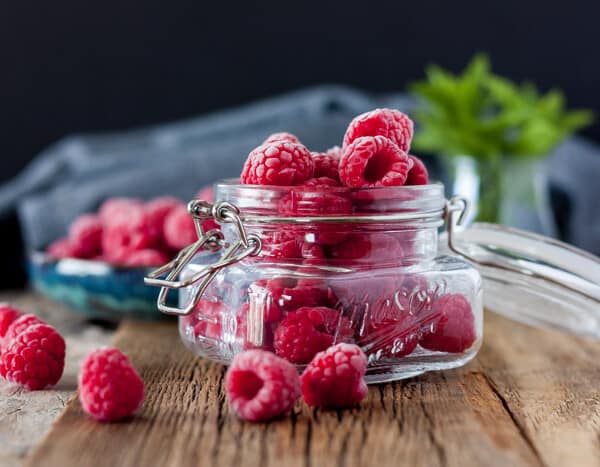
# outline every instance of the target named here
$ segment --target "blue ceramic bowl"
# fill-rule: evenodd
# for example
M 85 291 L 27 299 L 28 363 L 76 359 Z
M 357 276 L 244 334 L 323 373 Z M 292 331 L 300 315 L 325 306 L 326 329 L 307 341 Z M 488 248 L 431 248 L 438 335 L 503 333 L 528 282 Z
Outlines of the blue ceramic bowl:
M 29 255 L 28 268 L 30 280 L 34 287 L 44 295 L 68 305 L 78 312 L 91 319 L 99 319 L 115 321 L 124 318 L 132 318 L 148 320 L 156 320 L 164 316 L 157 310 L 156 303 L 158 288 L 145 286 L 143 280 L 149 268 L 115 266 L 101 261 L 74 259 L 70 258 L 58 260 L 51 258 L 43 252 L 34 252 Z M 177 304 L 177 294 L 169 294 L 173 305 Z

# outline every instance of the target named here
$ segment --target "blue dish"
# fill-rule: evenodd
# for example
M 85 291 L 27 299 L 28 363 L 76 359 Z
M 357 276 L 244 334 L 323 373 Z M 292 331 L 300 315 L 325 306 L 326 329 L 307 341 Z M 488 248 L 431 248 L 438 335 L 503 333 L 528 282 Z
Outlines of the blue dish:
M 41 252 L 34 252 L 29 256 L 28 267 L 29 276 L 33 286 L 44 295 L 68 305 L 78 312 L 91 319 L 118 320 L 125 318 L 133 318 L 147 320 L 157 320 L 164 316 L 157 310 L 156 303 L 158 288 L 145 286 L 143 279 L 149 268 L 115 266 L 101 261 L 75 259 L 71 258 L 56 260 Z M 173 306 L 177 304 L 177 294 L 170 294 L 170 301 Z

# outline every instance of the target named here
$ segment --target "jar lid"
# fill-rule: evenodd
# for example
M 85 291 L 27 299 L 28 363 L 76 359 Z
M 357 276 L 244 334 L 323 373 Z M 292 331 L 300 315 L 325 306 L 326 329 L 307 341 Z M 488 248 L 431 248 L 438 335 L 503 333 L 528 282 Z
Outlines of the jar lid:
M 476 223 L 462 230 L 449 231 L 450 240 L 449 247 L 473 264 L 481 273 L 484 283 L 484 303 L 487 308 L 515 320 L 538 326 L 548 326 L 578 334 L 592 336 L 600 339 L 600 258 L 594 255 L 562 242 L 540 235 L 517 229 L 494 224 Z

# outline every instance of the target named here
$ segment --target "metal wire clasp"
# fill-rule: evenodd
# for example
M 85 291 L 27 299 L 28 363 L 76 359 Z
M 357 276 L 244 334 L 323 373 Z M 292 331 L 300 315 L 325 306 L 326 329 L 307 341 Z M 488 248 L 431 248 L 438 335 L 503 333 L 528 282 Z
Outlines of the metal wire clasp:
M 143 280 L 146 285 L 161 287 L 157 300 L 157 307 L 163 314 L 184 316 L 192 312 L 206 289 L 220 270 L 238 262 L 249 256 L 256 256 L 261 250 L 261 242 L 259 237 L 253 234 L 248 235 L 239 214 L 238 208 L 227 202 L 220 202 L 212 204 L 202 200 L 193 200 L 188 203 L 188 211 L 193 218 L 198 237 L 197 241 L 180 251 L 173 260 L 161 267 L 150 272 Z M 198 252 L 205 250 L 216 251 L 226 249 L 220 260 L 215 263 L 203 266 L 200 270 L 187 278 L 179 280 L 179 274 Z M 230 245 L 225 242 L 222 232 L 216 228 L 205 233 L 201 222 L 213 218 L 218 224 L 232 223 L 236 228 L 239 240 Z M 167 305 L 168 290 L 188 287 L 197 284 L 188 303 L 182 308 Z

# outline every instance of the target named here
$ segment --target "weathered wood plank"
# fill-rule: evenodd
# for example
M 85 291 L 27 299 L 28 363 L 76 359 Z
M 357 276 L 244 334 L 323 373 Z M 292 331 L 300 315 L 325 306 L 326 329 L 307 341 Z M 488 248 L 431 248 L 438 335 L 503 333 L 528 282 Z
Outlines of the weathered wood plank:
M 107 425 L 96 424 L 84 416 L 77 400 L 72 400 L 47 437 L 29 459 L 28 465 L 154 465 L 181 466 L 188 465 L 285 466 L 440 465 L 481 466 L 598 465 L 599 360 L 592 362 L 594 353 L 600 353 L 600 344 L 543 330 L 536 330 L 490 315 L 481 357 L 464 369 L 428 375 L 391 384 L 373 386 L 359 409 L 328 412 L 312 410 L 299 403 L 291 416 L 271 423 L 255 425 L 241 422 L 229 412 L 222 389 L 224 368 L 193 356 L 181 345 L 173 324 L 125 323 L 117 334 L 115 344 L 127 352 L 140 370 L 147 385 L 147 399 L 141 413 L 130 422 Z

